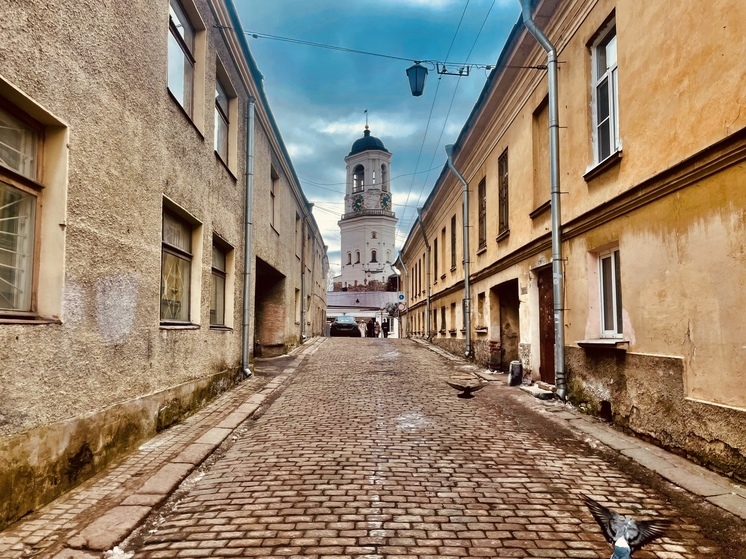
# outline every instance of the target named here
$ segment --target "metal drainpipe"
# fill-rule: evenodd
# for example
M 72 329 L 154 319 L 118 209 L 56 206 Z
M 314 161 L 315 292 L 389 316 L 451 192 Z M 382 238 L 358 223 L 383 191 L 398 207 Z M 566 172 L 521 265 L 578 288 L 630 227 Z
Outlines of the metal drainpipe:
M 430 270 L 431 248 L 427 238 L 423 222 L 422 221 L 422 208 L 417 208 L 418 217 L 417 219 L 419 224 L 426 248 L 426 328 L 427 334 L 426 338 L 428 341 L 432 341 L 431 322 L 431 303 Z
M 409 300 L 407 287 L 408 283 L 408 272 L 406 266 L 403 261 L 400 254 L 398 254 L 393 266 L 400 269 L 405 277 L 404 282 L 404 286 L 405 302 Z M 404 331 L 405 337 L 409 337 L 409 322 L 408 303 L 406 304 L 407 312 L 405 315 L 406 319 L 406 323 Z M 402 333 L 401 328 L 401 312 L 399 317 L 400 321 L 400 338 Z
M 463 186 L 463 247 L 464 257 L 463 261 L 464 265 L 464 323 L 466 332 L 465 336 L 465 358 L 472 358 L 471 337 L 470 287 L 469 232 L 469 215 L 468 192 L 468 183 L 456 169 L 453 163 L 453 158 L 454 144 L 445 145 L 448 166 L 454 173 Z
M 555 355 L 555 379 L 558 397 L 564 401 L 567 395 L 565 372 L 564 311 L 564 287 L 561 227 L 559 152 L 558 93 L 558 66 L 556 49 L 543 32 L 536 25 L 531 15 L 531 0 L 520 0 L 524 25 L 546 51 L 548 55 L 549 122 L 550 146 L 551 227 L 554 312 Z
M 254 138 L 255 98 L 251 96 L 247 102 L 247 114 L 246 118 L 247 128 L 246 151 L 245 194 L 245 226 L 244 269 L 242 332 L 242 370 L 245 377 L 249 378 L 252 374 L 250 366 L 250 323 L 249 319 L 251 294 L 251 270 L 253 257 L 252 252 L 252 225 L 253 203 L 254 155 Z

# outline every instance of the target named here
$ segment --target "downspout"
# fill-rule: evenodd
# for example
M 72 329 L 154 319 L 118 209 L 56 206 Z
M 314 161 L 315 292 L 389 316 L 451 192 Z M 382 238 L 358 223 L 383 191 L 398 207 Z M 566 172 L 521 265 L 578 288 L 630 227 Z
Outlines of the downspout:
M 408 284 L 408 272 L 406 266 L 403 261 L 401 257 L 401 253 L 397 254 L 397 258 L 393 264 L 393 266 L 399 269 L 403 272 L 404 278 L 404 287 L 405 301 L 409 301 L 408 290 L 407 288 Z M 406 319 L 406 325 L 404 331 L 405 336 L 409 338 L 409 317 L 408 304 L 406 305 L 407 311 L 405 315 Z M 399 317 L 400 321 L 399 329 L 400 333 L 400 337 L 402 332 L 401 325 L 401 312 Z
M 548 54 L 548 67 L 550 158 L 551 218 L 552 258 L 554 313 L 555 356 L 555 379 L 558 397 L 564 401 L 567 395 L 565 372 L 564 311 L 564 287 L 561 227 L 559 152 L 558 93 L 558 66 L 556 49 L 543 32 L 537 28 L 531 14 L 531 0 L 520 0 L 524 24 L 527 29 L 536 39 Z
M 470 299 L 470 280 L 469 237 L 469 215 L 468 192 L 468 183 L 456 169 L 453 163 L 453 158 L 454 144 L 445 145 L 445 149 L 447 156 L 447 164 L 456 176 L 463 186 L 463 249 L 464 257 L 463 261 L 464 267 L 464 324 L 466 332 L 465 335 L 465 357 L 468 359 L 472 357 L 471 340 L 471 322 Z
M 251 377 L 252 373 L 250 366 L 250 321 L 251 281 L 251 269 L 253 260 L 252 247 L 253 184 L 254 176 L 254 139 L 255 99 L 252 95 L 247 102 L 247 109 L 246 124 L 247 128 L 246 149 L 245 196 L 245 222 L 244 271 L 242 333 L 242 370 L 245 378 Z
M 422 208 L 417 208 L 418 217 L 417 218 L 426 248 L 426 330 L 427 334 L 426 338 L 428 341 L 432 341 L 431 316 L 431 274 L 430 270 L 431 248 L 427 238 L 422 218 Z

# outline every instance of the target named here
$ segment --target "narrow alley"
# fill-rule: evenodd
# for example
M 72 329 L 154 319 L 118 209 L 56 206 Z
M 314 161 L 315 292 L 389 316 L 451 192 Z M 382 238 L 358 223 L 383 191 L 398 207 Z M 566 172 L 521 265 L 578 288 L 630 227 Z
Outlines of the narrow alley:
M 507 384 L 504 378 L 414 340 L 316 338 L 292 356 L 258 361 L 256 376 L 221 397 L 195 416 L 159 435 L 125 461 L 0 533 L 0 556 L 15 558 L 94 559 L 145 559 L 191 557 L 426 558 L 472 557 L 609 558 L 611 550 L 580 497 L 585 493 L 619 512 L 639 518 L 662 518 L 674 522 L 669 533 L 634 554 L 635 559 L 743 559 L 745 520 L 669 482 L 613 448 L 620 445 L 593 427 L 602 424 L 555 402 L 542 402 Z M 447 380 L 479 382 L 479 376 L 492 380 L 471 399 L 461 398 Z

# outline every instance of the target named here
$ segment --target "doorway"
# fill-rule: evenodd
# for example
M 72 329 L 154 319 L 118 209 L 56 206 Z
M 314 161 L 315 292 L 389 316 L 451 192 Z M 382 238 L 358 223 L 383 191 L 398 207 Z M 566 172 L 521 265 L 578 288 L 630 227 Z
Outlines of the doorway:
M 549 384 L 555 384 L 555 371 L 554 348 L 555 344 L 554 325 L 553 275 L 551 265 L 536 271 L 539 303 L 539 353 L 540 359 L 539 372 L 541 380 Z

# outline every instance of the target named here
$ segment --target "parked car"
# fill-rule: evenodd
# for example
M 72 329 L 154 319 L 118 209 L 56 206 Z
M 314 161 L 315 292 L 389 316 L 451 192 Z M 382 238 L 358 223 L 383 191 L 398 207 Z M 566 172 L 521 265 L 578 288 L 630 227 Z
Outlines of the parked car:
M 350 316 L 338 316 L 332 323 L 330 329 L 330 336 L 342 336 L 361 337 L 362 335 L 358 325 L 354 317 Z

